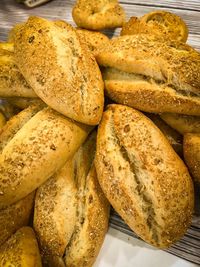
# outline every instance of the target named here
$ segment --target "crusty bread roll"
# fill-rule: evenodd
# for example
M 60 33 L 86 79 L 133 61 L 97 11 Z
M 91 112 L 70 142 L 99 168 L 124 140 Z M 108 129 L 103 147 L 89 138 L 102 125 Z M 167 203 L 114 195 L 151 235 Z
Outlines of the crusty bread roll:
M 107 28 L 112 28 L 121 27 L 125 21 L 125 13 L 123 8 L 119 5 L 118 0 L 100 0 L 102 1 L 94 0 L 78 0 L 73 8 L 72 13 L 73 18 L 78 27 L 79 27 L 91 30 L 101 30 Z
M 182 134 L 189 133 L 200 133 L 200 117 L 196 116 L 190 116 L 181 114 L 171 113 L 163 113 L 159 115 L 166 123 L 176 130 Z
M 184 158 L 187 165 L 192 176 L 196 182 L 200 183 L 200 133 L 186 133 L 184 136 L 183 148 L 184 154 Z
M 167 140 L 158 128 L 146 117 L 141 113 L 131 108 L 120 105 L 110 105 L 104 114 L 100 125 L 98 129 L 97 143 L 97 147 L 95 163 L 99 182 L 106 196 L 114 208 L 134 232 L 147 242 L 159 248 L 166 248 L 170 246 L 182 237 L 190 224 L 193 211 L 194 201 L 194 196 L 193 183 L 186 167 L 183 162 L 174 151 Z
M 54 175 L 38 189 L 35 202 L 34 223 L 34 228 L 37 234 L 42 255 L 44 265 L 51 267 L 65 266 L 65 261 L 67 266 L 78 266 L 89 267 L 95 261 L 103 241 L 108 225 L 108 221 L 109 205 L 99 186 L 94 168 L 90 170 L 94 159 L 96 143 L 96 132 L 92 132 L 84 143 L 75 154 L 73 158 L 68 161 L 65 166 Z
M 76 197 L 77 189 L 75 183 L 74 160 L 71 159 L 55 174 L 40 187 L 37 191 L 35 202 L 34 217 L 34 228 L 36 232 L 38 239 L 42 257 L 44 265 L 52 267 L 53 266 L 59 266 L 59 262 L 63 262 L 62 264 L 64 265 L 62 258 L 65 252 L 66 247 L 71 237 L 74 230 L 76 220 L 76 216 L 77 204 Z
M 0 246 L 13 234 L 20 228 L 24 226 L 28 225 L 31 212 L 33 207 L 34 201 L 35 192 L 33 192 L 29 194 L 29 195 L 17 202 L 0 211 Z
M 23 227 L 17 231 L 9 240 L 0 247 L 0 265 L 1 267 L 10 266 L 33 267 L 42 267 L 41 259 L 40 255 L 36 238 L 33 230 L 29 227 Z
M 8 34 L 8 42 L 13 43 L 15 38 L 16 33 L 24 26 L 24 23 L 18 23 L 14 25 L 11 29 Z
M 13 45 L 11 42 L 10 44 L 4 43 L 6 44 L 0 43 L 0 97 L 10 97 L 14 96 L 29 97 L 36 97 L 35 93 L 23 77 L 15 63 L 14 56 L 12 49 L 13 49 Z
M 84 29 L 77 28 L 76 31 L 81 39 L 81 41 L 85 42 L 87 45 L 89 51 L 93 53 L 94 56 L 100 52 L 105 47 L 109 46 L 110 44 L 109 38 L 104 34 L 96 31 L 91 31 Z
M 18 66 L 25 78 L 40 98 L 48 105 L 59 112 L 68 117 L 86 124 L 95 125 L 99 123 L 102 115 L 104 99 L 103 92 L 103 83 L 100 70 L 92 54 L 88 52 L 87 46 L 79 38 L 72 26 L 65 22 L 59 21 L 54 23 L 38 17 L 30 17 L 21 29 L 16 33 L 15 40 L 15 58 Z
M 182 156 L 183 152 L 183 148 L 182 144 L 183 140 L 181 139 L 183 139 L 180 133 L 179 133 L 168 125 L 166 122 L 161 119 L 159 115 L 150 113 L 146 113 L 145 115 L 151 119 L 154 123 L 162 132 L 168 140 L 171 145 L 175 151 L 175 152 L 181 156 Z
M 126 22 L 123 26 L 120 34 L 123 35 L 129 35 L 142 33 L 149 34 L 154 34 L 159 36 L 159 38 L 175 40 L 183 42 L 187 41 L 188 34 L 188 30 L 187 26 L 183 20 L 178 16 L 175 14 L 169 12 L 158 10 L 156 11 L 150 12 L 139 18 L 135 17 L 131 17 L 128 22 Z
M 1 149 L 0 160 L 0 186 L 1 190 L 0 199 L 0 209 L 23 198 L 42 184 L 59 169 L 63 166 L 68 159 L 73 156 L 73 155 L 85 139 L 92 127 L 83 125 L 72 121 L 49 108 L 45 108 L 33 115 L 33 111 L 30 111 L 31 117 L 28 121 L 24 120 L 22 124 L 18 123 L 14 124 L 13 128 L 5 126 L 0 137 L 0 145 Z M 15 118 L 16 121 L 21 121 L 21 118 L 26 110 L 22 112 L 22 116 L 20 112 Z
M 173 112 L 191 115 L 200 115 L 200 97 L 199 93 L 200 83 L 200 53 L 199 53 L 186 44 L 174 42 L 162 42 L 156 35 L 141 34 L 137 35 L 128 35 L 115 38 L 109 42 L 112 44 L 106 49 L 104 48 L 96 57 L 99 64 L 108 68 L 104 71 L 105 88 L 109 97 L 118 103 L 121 103 L 148 112 L 162 113 L 163 112 Z

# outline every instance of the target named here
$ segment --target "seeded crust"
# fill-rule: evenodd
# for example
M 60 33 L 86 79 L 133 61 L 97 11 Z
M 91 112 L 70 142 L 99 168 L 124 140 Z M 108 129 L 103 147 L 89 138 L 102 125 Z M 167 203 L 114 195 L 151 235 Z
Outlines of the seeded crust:
M 100 70 L 92 54 L 87 51 L 87 46 L 81 42 L 74 28 L 65 22 L 60 21 L 54 23 L 38 17 L 30 17 L 23 27 L 16 33 L 15 42 L 15 56 L 18 67 L 28 82 L 40 98 L 48 105 L 62 114 L 68 117 L 86 124 L 95 125 L 99 123 L 102 115 L 104 99 L 103 90 L 103 83 Z
M 14 55 L 13 51 L 14 47 L 12 43 L 4 43 L 6 44 L 0 43 L 0 97 L 10 97 L 14 96 L 29 97 L 36 97 L 35 93 L 26 81 L 23 76 L 20 72 L 16 64 L 14 59 Z
M 141 113 L 131 108 L 120 105 L 110 105 L 103 115 L 101 123 L 98 129 L 97 142 L 97 147 L 95 163 L 99 182 L 102 189 L 111 204 L 134 232 L 147 242 L 159 248 L 166 248 L 170 246 L 183 236 L 191 222 L 194 204 L 194 194 L 192 181 L 187 169 L 183 162 L 174 151 L 167 140 L 157 127 L 146 117 Z
M 111 99 L 120 104 L 124 104 L 137 109 L 148 112 L 159 113 L 167 112 L 184 114 L 193 115 L 200 115 L 200 97 L 199 93 L 195 93 L 191 90 L 186 90 L 169 85 L 165 82 L 159 82 L 150 77 L 142 76 L 144 75 L 130 73 L 121 71 L 113 68 L 107 68 L 104 71 L 104 81 L 105 85 L 106 93 Z
M 100 52 L 100 50 L 104 49 L 104 47 L 106 47 L 110 45 L 110 42 L 108 37 L 102 33 L 94 31 L 91 31 L 83 29 L 77 28 L 76 31 L 78 34 L 81 40 L 82 41 L 87 44 L 88 48 L 89 51 L 93 53 L 94 57 Z
M 183 150 L 184 148 L 184 158 L 187 165 L 192 176 L 196 182 L 200 183 L 200 134 L 198 133 L 188 133 L 184 135 Z
M 125 14 L 124 10 L 119 4 L 117 0 L 78 0 L 73 8 L 72 13 L 73 18 L 78 27 L 79 27 L 91 30 L 102 30 L 108 28 L 114 28 L 121 27 L 125 21 Z
M 24 26 L 24 23 L 18 23 L 14 25 L 11 29 L 8 34 L 8 42 L 13 43 L 14 43 L 15 36 L 18 31 Z
M 200 84 L 200 53 L 196 51 L 187 44 L 170 41 L 163 42 L 158 36 L 146 34 L 137 34 L 139 35 L 120 36 L 110 41 L 111 45 L 96 56 L 98 63 L 103 66 L 112 67 L 125 72 L 142 75 L 148 78 L 152 78 L 157 82 L 164 84 L 167 86 L 172 87 L 181 94 L 190 96 L 199 96 Z
M 1 190 L 0 201 L 0 209 L 21 199 L 33 191 L 43 183 L 65 164 L 66 161 L 73 156 L 73 155 L 86 138 L 91 129 L 91 127 L 74 122 L 47 107 L 38 112 L 17 131 L 9 142 L 4 146 L 0 156 L 0 186 Z M 9 129 L 8 135 L 11 130 Z
M 95 261 L 103 242 L 108 227 L 109 209 L 109 204 L 104 195 L 98 183 L 95 169 L 93 165 L 93 160 L 95 155 L 96 143 L 96 132 L 92 132 L 88 138 L 75 155 L 75 179 L 78 191 L 77 198 L 77 215 L 75 229 L 69 244 L 66 249 L 65 262 L 67 267 L 77 266 L 84 267 L 92 266 Z
M 19 266 L 38 267 L 42 267 L 41 259 L 40 255 L 36 238 L 33 230 L 29 227 L 23 227 L 17 231 L 9 240 L 0 247 L 0 260 L 1 266 Z
M 146 14 L 143 16 L 139 18 L 135 17 L 131 17 L 128 22 L 125 23 L 122 28 L 120 35 L 145 34 L 154 34 L 164 38 L 165 39 L 178 40 L 176 41 L 186 42 L 188 37 L 188 29 L 184 21 L 178 16 L 169 12 L 163 11 L 157 10 L 159 11 L 154 11 Z
M 164 114 L 160 114 L 161 118 L 169 125 L 176 130 L 182 134 L 191 133 L 200 133 L 200 118 L 196 116 L 191 116 L 172 113 L 162 113 Z
M 47 105 L 41 100 L 42 99 L 36 97 L 34 98 L 17 97 L 10 97 L 6 99 L 8 100 L 7 101 L 14 106 L 21 109 L 25 109 L 31 105 L 40 105 L 44 107 Z
M 27 196 L 23 199 L 13 204 L 2 210 L 0 210 L 0 246 L 9 238 L 20 228 L 24 226 L 28 225 L 31 212 L 33 207 L 35 192 L 33 192 Z
M 51 266 L 56 266 L 58 260 L 61 262 L 67 245 L 68 244 L 74 230 L 76 219 L 76 215 L 77 203 L 76 198 L 77 190 L 75 185 L 74 174 L 74 160 L 72 159 L 67 162 L 63 168 L 62 168 L 41 186 L 37 191 L 35 202 L 34 217 L 34 228 L 39 241 L 39 244 L 43 260 L 44 265 Z

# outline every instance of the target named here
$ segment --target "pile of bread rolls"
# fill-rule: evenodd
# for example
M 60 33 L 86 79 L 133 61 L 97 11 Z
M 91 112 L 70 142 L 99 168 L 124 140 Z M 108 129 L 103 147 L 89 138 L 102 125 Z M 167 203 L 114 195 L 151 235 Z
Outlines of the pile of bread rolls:
M 158 248 L 167 248 L 179 240 L 187 230 L 190 225 L 194 208 L 194 184 L 190 174 L 196 182 L 200 181 L 200 54 L 186 43 L 188 30 L 181 18 L 168 12 L 160 11 L 151 12 L 140 18 L 132 18 L 126 23 L 124 9 L 114 0 L 92 1 L 78 0 L 72 11 L 74 20 L 80 28 L 74 28 L 65 21 L 50 21 L 37 17 L 30 17 L 27 21 L 17 25 L 10 31 L 7 43 L 0 43 L 0 96 L 3 100 L 0 117 L 0 266 L 13 266 L 88 267 L 93 265 L 103 242 L 108 226 L 110 204 L 137 235 L 145 241 Z M 121 36 L 110 39 L 96 29 L 122 27 Z M 6 105 L 13 108 L 15 114 L 8 121 Z

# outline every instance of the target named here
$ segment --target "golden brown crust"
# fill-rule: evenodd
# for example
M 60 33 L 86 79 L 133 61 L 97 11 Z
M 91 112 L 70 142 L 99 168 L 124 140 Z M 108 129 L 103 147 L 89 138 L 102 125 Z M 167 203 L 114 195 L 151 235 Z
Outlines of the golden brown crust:
M 4 45 L 0 43 L 0 96 L 3 97 L 21 96 L 22 97 L 36 97 L 35 93 L 26 81 L 16 65 L 14 58 L 14 54 L 12 50 L 14 46 L 13 45 L 12 43 L 5 43 Z
M 2 112 L 0 112 L 0 133 L 2 129 L 6 122 L 6 118 L 4 116 Z
M 91 129 L 91 127 L 74 122 L 47 107 L 38 112 L 27 122 L 23 126 L 3 148 L 0 157 L 0 185 L 2 193 L 0 196 L 0 208 L 13 203 L 24 197 L 34 190 L 44 182 L 63 166 L 68 159 L 72 157 L 81 144 L 86 138 Z
M 135 17 L 131 17 L 128 22 L 125 23 L 122 28 L 120 35 L 145 34 L 153 34 L 158 35 L 160 39 L 161 38 L 175 40 L 183 42 L 187 42 L 188 33 L 188 29 L 185 23 L 180 17 L 175 14 L 168 12 L 158 10 L 160 11 L 155 11 L 148 13 L 143 16 L 139 18 Z
M 96 58 L 100 65 L 111 67 L 130 73 L 143 75 L 167 86 L 172 86 L 179 93 L 189 96 L 199 96 L 200 82 L 200 53 L 194 50 L 188 45 L 181 43 L 169 41 L 164 42 L 154 35 L 142 34 L 133 35 L 117 37 L 110 41 L 111 45 L 106 49 L 103 50 Z
M 197 134 L 190 133 L 188 133 L 184 135 L 183 150 L 184 148 L 184 158 L 187 165 L 192 176 L 196 182 L 200 183 L 200 134 L 196 133 Z
M 0 263 L 4 266 L 19 266 L 38 267 L 42 267 L 41 259 L 37 242 L 34 232 L 30 227 L 23 227 L 17 231 L 9 240 L 0 247 Z
M 94 31 L 91 31 L 83 29 L 77 28 L 76 31 L 78 34 L 81 40 L 82 41 L 86 43 L 88 47 L 88 50 L 93 53 L 94 56 L 96 56 L 101 50 L 110 45 L 110 42 L 108 37 L 102 33 Z
M 176 130 L 182 134 L 189 133 L 200 133 L 200 117 L 195 116 L 191 116 L 179 114 L 171 113 L 162 113 L 164 114 L 160 114 L 161 118 L 169 125 Z
M 0 246 L 13 234 L 20 228 L 24 226 L 28 225 L 31 212 L 33 207 L 34 201 L 35 192 L 32 192 L 27 196 L 23 199 L 13 204 L 2 210 L 0 210 Z
M 194 203 L 194 194 L 192 181 L 187 169 L 182 161 L 174 151 L 167 140 L 157 127 L 147 118 L 139 112 L 131 108 L 120 105 L 110 105 L 104 114 L 98 130 L 97 143 L 97 149 L 95 162 L 98 178 L 101 186 L 106 196 L 114 208 L 131 228 L 136 233 L 147 242 L 157 247 L 165 248 L 170 246 L 183 236 L 191 222 Z
M 74 161 L 75 160 L 71 159 L 55 174 L 40 187 L 38 188 L 35 201 L 34 218 L 34 228 L 36 232 L 39 242 L 39 244 L 43 260 L 43 263 L 49 266 L 56 266 L 56 262 L 59 257 L 61 262 L 65 251 L 65 249 L 71 237 L 74 230 L 76 219 L 76 215 L 77 205 L 76 198 L 77 190 L 75 185 L 74 174 Z
M 85 188 L 82 188 L 84 194 L 85 202 L 84 209 L 84 213 L 80 214 L 79 215 L 78 222 L 76 225 L 76 229 L 73 235 L 69 245 L 67 248 L 65 262 L 67 267 L 73 267 L 77 266 L 84 267 L 91 267 L 95 261 L 98 254 L 102 245 L 108 227 L 109 211 L 109 206 L 108 202 L 103 193 L 100 187 L 97 179 L 96 172 L 94 165 L 93 165 L 90 170 L 87 176 L 86 181 Z M 84 214 L 83 221 L 80 221 L 81 217 Z M 81 210 L 78 211 L 81 213 Z
M 43 105 L 45 108 L 46 104 L 39 98 L 33 98 L 17 97 L 10 97 L 6 99 L 8 100 L 7 101 L 13 105 L 14 106 L 21 109 L 24 109 L 30 106 L 31 105 Z
M 78 0 L 73 8 L 72 13 L 73 18 L 78 27 L 79 27 L 92 30 L 101 30 L 107 28 L 112 28 L 121 27 L 125 21 L 125 13 L 123 8 L 119 5 L 118 0 Z
M 173 87 L 166 84 L 159 83 L 152 79 L 137 74 L 127 73 L 111 68 L 107 68 L 104 72 L 104 81 L 105 85 L 106 93 L 111 99 L 118 103 L 127 105 L 129 106 L 143 111 L 157 113 L 170 112 L 174 113 L 174 112 L 183 114 L 194 115 L 200 115 L 200 96 L 195 96 L 185 95 L 181 92 L 178 91 Z
M 102 114 L 104 101 L 103 90 L 103 83 L 100 70 L 93 56 L 88 52 L 85 44 L 81 42 L 74 28 L 65 22 L 59 21 L 54 23 L 38 17 L 30 17 L 24 26 L 17 32 L 15 40 L 15 55 L 17 64 L 21 72 L 40 98 L 47 104 L 59 112 L 68 117 L 86 124 L 95 125 L 99 123 Z
M 18 31 L 24 26 L 24 23 L 18 23 L 14 25 L 11 29 L 8 34 L 8 42 L 14 43 L 15 36 Z

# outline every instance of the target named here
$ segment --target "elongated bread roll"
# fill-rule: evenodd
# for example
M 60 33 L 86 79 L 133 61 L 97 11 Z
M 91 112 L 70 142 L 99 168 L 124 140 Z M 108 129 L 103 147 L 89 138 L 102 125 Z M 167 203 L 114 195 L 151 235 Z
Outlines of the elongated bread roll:
M 187 41 L 188 34 L 188 30 L 187 26 L 183 20 L 178 16 L 175 14 L 169 12 L 158 10 L 156 11 L 150 12 L 139 18 L 135 17 L 131 17 L 128 22 L 125 23 L 122 28 L 121 35 L 129 35 L 142 33 L 149 34 L 154 34 L 159 36 L 159 38 L 175 40 L 185 42 Z
M 109 97 L 118 103 L 125 104 L 147 112 L 153 112 L 157 113 L 168 112 L 173 112 L 191 115 L 200 115 L 200 96 L 199 92 L 200 86 L 200 54 L 186 44 L 174 42 L 162 42 L 157 36 L 145 34 L 123 36 L 112 39 L 111 44 L 107 49 L 103 49 L 96 57 L 99 64 L 109 68 L 105 70 L 104 76 L 106 91 Z
M 200 133 L 188 133 L 184 135 L 183 149 L 184 151 L 184 158 L 187 165 L 192 176 L 196 182 L 200 183 Z
M 34 201 L 35 192 L 33 192 L 29 194 L 29 195 L 17 202 L 0 211 L 0 246 L 13 234 L 20 228 L 24 226 L 28 225 L 31 212 L 33 207 Z
M 101 30 L 107 28 L 112 28 L 121 27 L 125 21 L 125 13 L 123 8 L 119 5 L 118 0 L 100 0 L 102 1 L 96 0 L 78 0 L 73 8 L 72 13 L 73 18 L 78 27 L 79 27 L 92 30 Z
M 182 134 L 191 133 L 200 133 L 200 117 L 196 116 L 191 116 L 179 114 L 173 113 L 162 113 L 164 114 L 160 114 L 161 118 L 169 125 L 176 130 Z
M 97 147 L 95 163 L 99 182 L 106 196 L 114 208 L 120 215 L 135 233 L 139 235 L 145 241 L 159 248 L 165 248 L 170 246 L 183 236 L 191 222 L 191 217 L 193 212 L 194 200 L 194 194 L 192 181 L 187 169 L 183 162 L 174 151 L 167 140 L 158 128 L 146 117 L 141 113 L 131 108 L 120 105 L 110 105 L 104 114 L 98 130 L 97 143 Z
M 104 89 L 101 73 L 97 64 L 92 54 L 88 52 L 87 47 L 79 38 L 74 28 L 65 22 L 59 21 L 54 23 L 38 17 L 30 17 L 21 29 L 16 33 L 15 42 L 15 58 L 18 66 L 25 78 L 40 98 L 48 105 L 59 112 L 68 117 L 86 124 L 93 125 L 98 124 L 101 118 L 103 109 L 104 97 L 103 89 Z
M 0 96 L 3 97 L 21 96 L 22 97 L 36 97 L 35 93 L 26 81 L 16 65 L 13 51 L 14 47 L 13 43 L 6 43 L 4 44 L 0 43 Z
M 6 266 L 11 266 L 32 267 L 42 267 L 41 259 L 40 255 L 36 238 L 33 230 L 29 227 L 22 227 L 5 243 L 0 247 L 0 265 L 1 267 Z
M 62 258 L 64 255 L 65 250 L 74 230 L 76 219 L 77 202 L 76 197 L 77 189 L 75 183 L 74 160 L 70 159 L 63 167 L 40 187 L 37 191 L 35 202 L 34 217 L 34 228 L 36 232 L 39 242 L 43 263 L 48 266 L 60 266 L 59 263 L 63 261 Z
M 37 188 L 63 166 L 68 159 L 73 156 L 73 155 L 86 138 L 91 128 L 91 127 L 74 122 L 47 107 L 38 112 L 22 125 L 17 125 L 20 129 L 16 132 L 16 127 L 3 131 L 2 135 L 7 136 L 11 136 L 6 140 L 9 142 L 5 143 L 2 139 L 2 150 L 0 156 L 0 186 L 1 190 L 0 199 L 0 209 L 21 199 Z M 21 113 L 15 119 L 21 118 Z M 11 134 L 13 130 L 14 135 Z

